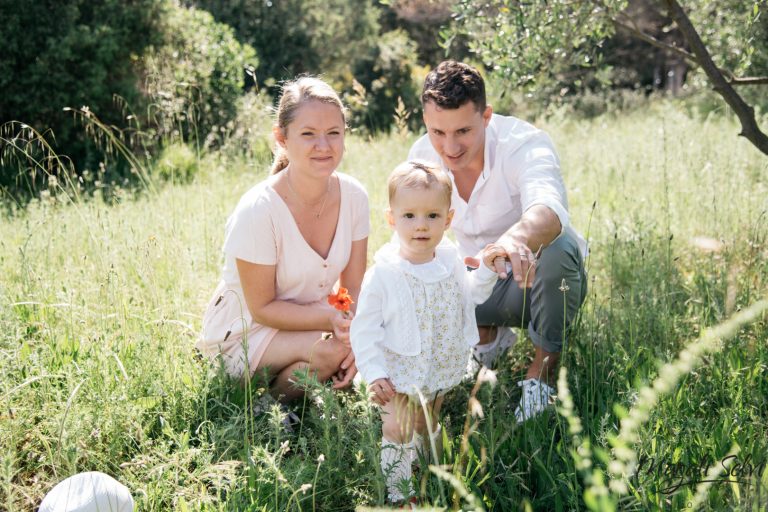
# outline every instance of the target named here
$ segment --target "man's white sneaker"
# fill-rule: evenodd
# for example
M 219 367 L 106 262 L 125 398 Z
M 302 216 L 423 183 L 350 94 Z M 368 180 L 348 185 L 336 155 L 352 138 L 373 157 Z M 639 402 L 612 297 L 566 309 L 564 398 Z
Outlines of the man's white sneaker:
M 520 403 L 516 409 L 515 415 L 519 424 L 543 412 L 550 404 L 555 395 L 555 389 L 537 379 L 530 378 L 516 384 L 523 389 Z
M 510 327 L 498 326 L 495 340 L 489 344 L 483 345 L 476 345 L 473 349 L 472 354 L 474 359 L 479 363 L 487 368 L 494 369 L 498 361 L 517 341 L 517 336 Z

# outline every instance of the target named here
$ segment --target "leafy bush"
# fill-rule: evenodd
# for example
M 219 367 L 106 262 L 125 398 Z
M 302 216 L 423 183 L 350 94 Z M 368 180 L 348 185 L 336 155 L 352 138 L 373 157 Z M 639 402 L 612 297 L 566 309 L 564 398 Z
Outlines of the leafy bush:
M 198 159 L 196 153 L 186 144 L 178 142 L 166 146 L 158 157 L 154 170 L 155 175 L 166 181 L 170 181 L 184 183 L 191 181 L 194 177 L 198 169 Z
M 276 96 L 279 82 L 304 73 L 320 75 L 344 96 L 352 112 L 352 125 L 368 131 L 389 130 L 400 98 L 404 109 L 411 112 L 410 120 L 418 120 L 418 69 L 417 45 L 403 29 L 390 30 L 382 34 L 379 19 L 383 13 L 393 17 L 393 11 L 384 6 L 378 7 L 374 3 L 345 0 L 285 0 L 270 2 L 255 2 L 196 0 L 192 4 L 209 10 L 218 20 L 233 26 L 240 40 L 252 45 L 261 57 L 255 73 L 255 81 Z M 395 21 L 388 21 L 385 15 L 386 27 L 398 26 Z
M 234 119 L 227 123 L 227 131 L 220 150 L 223 156 L 228 157 L 241 158 L 252 163 L 264 163 L 271 160 L 272 154 L 270 143 L 272 139 L 271 130 L 273 122 L 272 117 L 271 99 L 265 94 L 251 91 L 239 98 L 237 106 L 237 113 Z
M 161 18 L 161 4 L 156 0 L 136 0 L 128 3 L 118 0 L 71 0 L 56 2 L 0 0 L 0 39 L 4 43 L 0 56 L 0 124 L 15 120 L 22 121 L 39 132 L 51 131 L 47 137 L 56 152 L 71 157 L 79 169 L 97 168 L 102 158 L 101 150 L 85 136 L 82 127 L 75 124 L 63 108 L 87 106 L 108 124 L 122 124 L 122 111 L 114 102 L 115 94 L 133 104 L 139 104 L 140 95 L 133 67 L 134 61 L 157 36 L 157 20 Z M 23 172 L 41 173 L 37 168 L 27 169 L 7 159 L 0 163 L 0 186 L 14 188 L 17 182 L 43 183 L 42 176 L 18 176 Z
M 372 132 L 389 130 L 400 100 L 402 109 L 410 116 L 403 122 L 420 123 L 420 104 L 419 97 L 421 85 L 415 77 L 420 69 L 417 64 L 416 45 L 403 30 L 398 29 L 384 34 L 380 37 L 378 43 L 365 60 L 359 61 L 355 70 L 355 76 L 365 91 L 359 87 L 346 97 L 352 113 L 352 124 L 363 127 Z
M 0 123 L 3 127 L 0 143 L 0 184 L 16 201 L 44 187 L 48 176 L 77 173 L 82 176 L 98 176 L 99 182 L 124 182 L 136 174 L 135 155 L 146 156 L 173 142 L 192 140 L 202 147 L 217 145 L 232 129 L 231 123 L 237 114 L 237 105 L 243 93 L 245 67 L 258 65 L 254 49 L 237 41 L 231 28 L 215 21 L 209 13 L 167 1 L 143 0 L 128 3 L 112 0 L 59 2 L 51 6 L 30 2 L 25 8 L 0 0 L 0 36 L 9 43 L 0 58 Z M 21 120 L 40 136 L 25 138 L 28 130 L 10 120 Z M 24 148 L 14 148 L 14 141 L 24 140 Z M 115 142 L 121 144 L 124 150 L 113 152 Z M 60 161 L 50 159 L 50 155 L 67 156 Z M 51 164 L 37 164 L 45 157 Z
M 188 3 L 210 11 L 218 21 L 232 25 L 240 40 L 253 46 L 261 58 L 255 73 L 259 85 L 271 86 L 280 81 L 292 78 L 301 73 L 321 74 L 335 85 L 351 84 L 352 69 L 361 56 L 366 56 L 375 45 L 379 27 L 377 20 L 380 12 L 373 2 L 363 2 L 348 0 L 284 0 L 268 2 L 243 2 L 239 0 L 195 0 Z
M 192 140 L 207 147 L 218 144 L 226 130 L 226 125 L 236 116 L 238 100 L 243 93 L 246 66 L 254 67 L 259 63 L 252 47 L 238 43 L 231 27 L 215 21 L 211 14 L 202 10 L 170 5 L 162 24 L 162 42 L 156 47 L 149 48 L 142 62 L 142 73 L 145 77 L 145 91 L 153 103 L 148 111 L 149 125 L 160 140 L 177 139 Z

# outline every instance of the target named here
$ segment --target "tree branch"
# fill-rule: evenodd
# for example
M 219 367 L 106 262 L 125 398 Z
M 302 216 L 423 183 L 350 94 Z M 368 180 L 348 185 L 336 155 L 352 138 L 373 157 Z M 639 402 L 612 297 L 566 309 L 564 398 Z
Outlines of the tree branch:
M 764 85 L 768 84 L 768 77 L 733 77 L 728 80 L 728 83 L 734 86 L 745 85 Z
M 763 153 L 768 155 L 768 136 L 761 131 L 755 119 L 754 109 L 742 99 L 715 64 L 695 28 L 677 0 L 665 0 L 669 10 L 670 16 L 675 22 L 703 70 L 716 90 L 739 118 L 742 129 L 741 134 Z
M 696 58 L 696 56 L 681 48 L 662 41 L 649 34 L 642 31 L 636 27 L 622 22 L 613 17 L 612 21 L 616 27 L 621 28 L 627 31 L 636 38 L 648 43 L 660 49 L 667 50 L 684 58 L 694 65 L 698 65 Z
M 634 22 L 630 20 L 630 24 L 622 22 L 615 18 L 612 19 L 613 24 L 618 28 L 624 29 L 637 39 L 641 40 L 661 49 L 669 51 L 685 59 L 693 66 L 700 66 L 696 56 L 684 49 L 660 40 L 634 26 Z M 720 73 L 728 77 L 726 80 L 731 86 L 754 85 L 763 85 L 768 84 L 768 77 L 763 76 L 759 77 L 736 77 L 729 71 L 719 68 Z

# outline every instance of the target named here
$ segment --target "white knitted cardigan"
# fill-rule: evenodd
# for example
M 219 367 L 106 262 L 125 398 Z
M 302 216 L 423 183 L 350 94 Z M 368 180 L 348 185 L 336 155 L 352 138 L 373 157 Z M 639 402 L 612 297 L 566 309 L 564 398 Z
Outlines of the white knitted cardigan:
M 454 244 L 446 239 L 435 250 L 435 264 L 425 267 L 415 266 L 399 256 L 397 243 L 386 243 L 375 255 L 375 265 L 366 272 L 355 317 L 351 327 L 351 341 L 358 368 L 364 380 L 368 382 L 387 377 L 382 348 L 407 356 L 417 356 L 421 350 L 421 333 L 418 327 L 413 297 L 405 275 L 409 273 L 428 283 L 440 281 L 453 274 L 459 285 L 463 307 L 463 335 L 470 347 L 478 343 L 478 334 L 475 316 L 475 305 L 484 302 L 490 295 L 497 278 L 496 274 L 484 265 L 472 272 L 467 271 Z

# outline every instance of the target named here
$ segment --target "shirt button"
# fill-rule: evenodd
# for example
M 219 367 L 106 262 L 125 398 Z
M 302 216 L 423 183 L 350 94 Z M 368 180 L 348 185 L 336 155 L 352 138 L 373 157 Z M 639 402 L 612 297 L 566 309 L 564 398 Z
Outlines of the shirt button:
M 319 288 L 323 288 L 325 286 L 324 283 L 320 283 L 318 286 Z
M 324 268 L 328 268 L 330 266 L 326 263 L 324 263 L 323 266 Z

